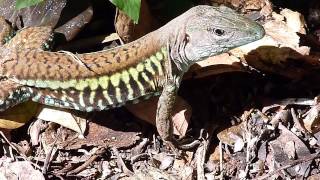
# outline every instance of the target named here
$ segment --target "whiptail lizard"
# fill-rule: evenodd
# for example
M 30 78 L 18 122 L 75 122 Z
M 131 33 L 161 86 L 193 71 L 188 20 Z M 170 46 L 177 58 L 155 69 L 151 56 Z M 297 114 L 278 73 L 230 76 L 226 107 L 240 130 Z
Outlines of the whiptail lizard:
M 22 31 L 10 42 L 1 49 L 0 58 L 0 78 L 2 77 L 0 92 L 0 112 L 24 101 L 31 100 L 51 106 L 74 109 L 87 112 L 112 108 L 121 106 L 127 103 L 135 103 L 153 96 L 161 94 L 158 104 L 156 120 L 157 128 L 160 135 L 167 142 L 173 141 L 172 134 L 171 112 L 182 77 L 191 65 L 208 57 L 222 53 L 239 46 L 258 40 L 264 36 L 264 30 L 262 26 L 255 22 L 238 14 L 234 11 L 225 7 L 201 6 L 194 7 L 171 21 L 159 29 L 133 42 L 112 49 L 89 53 L 79 54 L 74 54 L 66 52 L 51 52 L 41 50 L 41 46 L 51 32 L 50 28 L 44 27 L 42 31 L 37 32 L 28 28 Z M 31 44 L 24 43 L 27 41 L 36 42 Z M 3 33 L 7 28 L 2 28 Z

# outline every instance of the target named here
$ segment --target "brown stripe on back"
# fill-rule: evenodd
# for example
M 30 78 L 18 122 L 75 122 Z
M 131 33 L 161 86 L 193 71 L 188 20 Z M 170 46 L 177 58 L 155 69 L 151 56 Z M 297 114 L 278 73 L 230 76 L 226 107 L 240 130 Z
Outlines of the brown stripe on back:
M 45 80 L 61 80 L 80 79 L 94 77 L 101 75 L 109 75 L 122 70 L 133 66 L 144 60 L 159 51 L 163 45 L 157 38 L 157 35 L 153 34 L 149 34 L 131 43 L 122 46 L 107 50 L 90 53 L 80 54 L 74 54 L 62 52 L 52 52 L 23 49 L 14 50 L 8 58 L 4 59 L 2 66 L 3 70 L 2 74 L 11 77 L 19 77 L 20 80 L 36 79 Z M 32 67 L 26 67 L 25 65 L 29 61 L 33 63 Z M 36 72 L 31 68 L 39 66 L 40 72 Z M 26 69 L 26 71 L 31 73 L 21 73 L 21 69 Z M 120 63 L 118 63 L 116 57 L 120 57 Z M 20 57 L 14 57 L 17 53 Z M 137 52 L 137 55 L 133 55 Z M 28 59 L 26 55 L 28 55 Z

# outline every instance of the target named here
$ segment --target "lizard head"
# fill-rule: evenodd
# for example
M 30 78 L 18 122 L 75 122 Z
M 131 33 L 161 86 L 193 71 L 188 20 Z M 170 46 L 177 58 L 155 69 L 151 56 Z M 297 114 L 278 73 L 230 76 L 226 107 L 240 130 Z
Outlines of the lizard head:
M 170 53 L 171 57 L 189 66 L 195 62 L 203 60 L 208 57 L 216 55 L 227 51 L 233 48 L 258 40 L 264 36 L 265 32 L 262 26 L 252 20 L 249 19 L 238 14 L 233 10 L 224 6 L 216 7 L 201 5 L 192 8 L 185 13 L 179 21 L 183 21 L 183 25 L 179 27 L 179 23 L 175 22 L 178 33 L 174 41 L 180 43 L 170 43 L 171 45 L 172 53 Z

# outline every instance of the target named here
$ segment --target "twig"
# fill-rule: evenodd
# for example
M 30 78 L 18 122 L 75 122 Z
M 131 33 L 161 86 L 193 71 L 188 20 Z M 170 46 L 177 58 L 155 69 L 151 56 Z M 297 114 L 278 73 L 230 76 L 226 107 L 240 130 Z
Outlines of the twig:
M 134 163 L 141 160 L 142 159 L 147 159 L 149 157 L 148 153 L 142 153 L 131 157 L 130 162 L 131 160 L 131 164 L 135 164 Z
M 10 148 L 11 146 L 13 150 L 14 149 L 25 161 L 29 162 L 33 165 L 38 169 L 41 169 L 38 165 L 32 162 L 23 154 L 15 147 L 16 146 L 12 144 L 6 137 L 2 131 L 0 131 L 0 134 L 4 139 L 10 146 Z
M 311 155 L 307 157 L 302 158 L 297 160 L 292 161 L 286 165 L 285 165 L 281 167 L 276 170 L 272 171 L 267 174 L 263 176 L 261 176 L 258 178 L 256 179 L 260 180 L 267 179 L 276 174 L 279 173 L 279 172 L 294 166 L 302 163 L 310 161 L 315 159 L 320 158 L 320 152 L 318 153 L 316 153 Z
M 306 131 L 301 124 L 293 108 L 289 109 L 291 110 L 292 118 L 295 124 L 294 125 L 298 130 L 304 133 L 306 132 Z
M 207 141 L 203 141 L 199 147 L 198 148 L 196 152 L 197 162 L 196 160 L 197 172 L 197 179 L 200 180 L 205 180 L 205 174 L 204 169 L 203 165 L 204 166 L 206 147 L 205 142 Z
M 137 155 L 138 155 L 144 151 L 146 146 L 149 142 L 149 139 L 147 138 L 143 138 L 141 142 L 134 148 L 132 149 L 132 153 L 130 154 Z
M 220 167 L 219 165 L 220 169 L 220 175 L 219 175 L 221 180 L 222 178 L 223 180 L 223 173 L 224 175 L 223 166 L 223 154 L 222 143 L 223 142 L 219 141 L 219 153 L 220 151 L 219 156 L 219 163 Z
M 127 168 L 123 160 L 120 155 L 118 150 L 114 147 L 113 146 L 112 150 L 114 153 L 116 157 L 117 155 L 117 161 L 118 167 L 119 165 L 121 170 L 122 168 L 122 170 L 125 174 L 129 176 L 133 176 L 135 174 Z
M 42 173 L 45 174 L 46 174 L 51 161 L 50 161 L 51 159 L 53 150 L 56 145 L 56 143 L 58 139 L 58 138 L 61 134 L 61 132 L 60 130 L 56 137 L 54 142 L 53 143 L 53 144 L 49 151 L 46 155 L 45 161 L 42 169 Z
M 181 144 L 180 146 L 180 143 L 178 143 L 179 147 L 178 145 L 178 149 L 183 150 L 188 150 L 196 148 L 196 147 L 201 145 L 201 141 L 196 139 L 197 140 L 193 140 L 191 143 L 187 144 Z
M 78 167 L 73 170 L 72 170 L 66 174 L 69 175 L 76 174 L 82 171 L 87 167 L 101 155 L 105 153 L 106 152 L 106 148 L 102 147 L 100 149 L 96 150 L 96 152 L 84 163 Z
M 201 129 L 200 136 L 201 140 L 202 138 L 202 144 L 201 142 L 196 152 L 197 162 L 196 160 L 197 168 L 197 179 L 201 180 L 205 180 L 206 179 L 205 176 L 204 168 L 205 160 L 208 148 L 210 144 L 210 140 L 212 136 L 214 130 L 215 129 L 207 126 L 209 126 L 207 123 L 205 129 Z

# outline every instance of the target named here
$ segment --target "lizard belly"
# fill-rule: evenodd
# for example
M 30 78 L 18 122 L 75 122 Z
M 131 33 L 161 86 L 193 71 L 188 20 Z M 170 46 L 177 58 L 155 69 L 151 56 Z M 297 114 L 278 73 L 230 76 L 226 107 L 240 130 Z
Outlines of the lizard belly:
M 165 79 L 165 59 L 152 56 L 151 57 L 139 63 L 135 66 L 124 69 L 111 75 L 102 75 L 97 77 L 61 82 L 54 82 L 46 81 L 46 86 L 50 87 L 52 88 L 41 88 L 41 82 L 36 82 L 39 87 L 30 87 L 33 91 L 33 96 L 32 100 L 44 104 L 57 107 L 73 109 L 85 111 L 103 110 L 121 106 L 128 103 L 137 103 L 138 101 L 147 99 L 153 96 L 159 95 L 162 89 L 163 80 Z

